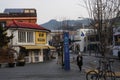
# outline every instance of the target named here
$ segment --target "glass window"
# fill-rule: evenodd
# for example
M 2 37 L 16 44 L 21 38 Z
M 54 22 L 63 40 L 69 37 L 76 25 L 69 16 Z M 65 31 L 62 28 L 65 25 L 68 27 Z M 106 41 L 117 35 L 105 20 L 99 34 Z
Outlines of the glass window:
M 29 10 L 26 10 L 23 12 L 28 13 L 29 13 Z
M 33 32 L 27 32 L 27 42 L 33 42 Z
M 35 57 L 35 62 L 38 62 L 39 61 L 39 57 Z
M 120 35 L 116 35 L 118 36 L 114 36 L 115 40 L 115 45 L 120 45 Z
M 23 43 L 23 42 L 26 43 L 33 43 L 34 41 L 33 32 L 27 31 L 18 31 L 18 42 Z
M 39 60 L 39 50 L 35 50 L 34 53 L 35 58 L 34 56 L 35 59 L 35 62 L 38 62 Z
M 26 42 L 26 33 L 23 31 L 18 31 L 18 42 Z
M 30 13 L 35 13 L 35 11 L 34 10 L 30 10 Z
M 35 50 L 34 53 L 35 56 L 38 56 L 39 54 L 39 50 Z

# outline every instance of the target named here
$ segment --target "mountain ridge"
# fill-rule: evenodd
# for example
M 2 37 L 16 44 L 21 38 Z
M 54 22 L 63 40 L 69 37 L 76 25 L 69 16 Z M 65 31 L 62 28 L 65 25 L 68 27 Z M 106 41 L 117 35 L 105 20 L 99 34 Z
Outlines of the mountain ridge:
M 86 18 L 82 20 L 69 20 L 57 21 L 56 19 L 52 19 L 49 21 L 43 24 L 41 24 L 41 26 L 47 29 L 52 30 L 56 30 L 60 29 L 60 27 L 65 25 L 70 27 L 74 27 L 72 28 L 74 29 L 78 28 L 78 25 L 80 27 L 81 25 L 81 28 L 84 24 L 84 26 L 88 26 L 90 23 L 91 19 L 87 18 Z

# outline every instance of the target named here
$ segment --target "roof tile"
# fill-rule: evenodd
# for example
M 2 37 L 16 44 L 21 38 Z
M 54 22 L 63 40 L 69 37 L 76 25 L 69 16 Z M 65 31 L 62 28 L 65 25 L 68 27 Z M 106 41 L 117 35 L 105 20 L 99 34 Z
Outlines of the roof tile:
M 37 24 L 33 23 L 23 22 L 14 21 L 8 24 L 7 25 L 8 28 L 22 28 L 35 29 L 42 30 L 51 31 Z

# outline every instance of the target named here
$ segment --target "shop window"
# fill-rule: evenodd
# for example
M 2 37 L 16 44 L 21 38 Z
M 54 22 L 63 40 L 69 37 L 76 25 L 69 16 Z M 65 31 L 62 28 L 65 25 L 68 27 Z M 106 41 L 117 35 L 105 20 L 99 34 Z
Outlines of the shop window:
M 35 50 L 34 53 L 35 56 L 38 56 L 39 54 L 39 50 Z
M 39 57 L 35 57 L 35 62 L 38 62 L 39 61 Z
M 34 56 L 35 62 L 38 62 L 39 60 L 39 50 L 35 50 L 34 52 Z
M 25 55 L 25 56 L 29 56 L 28 50 L 26 54 Z

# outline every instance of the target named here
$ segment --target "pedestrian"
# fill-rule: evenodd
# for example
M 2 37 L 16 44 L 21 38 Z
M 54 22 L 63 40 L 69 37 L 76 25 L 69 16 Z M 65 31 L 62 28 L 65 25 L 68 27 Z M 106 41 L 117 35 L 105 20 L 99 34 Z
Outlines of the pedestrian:
M 76 46 L 76 52 L 79 53 L 80 51 L 80 47 L 78 43 Z
M 80 71 L 82 70 L 83 60 L 82 53 L 81 55 L 80 51 L 77 57 L 77 65 Z

